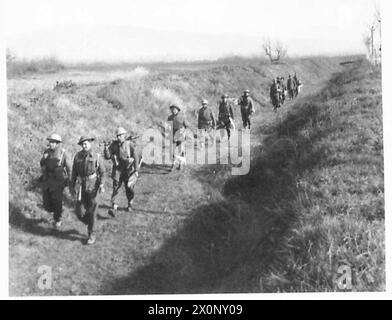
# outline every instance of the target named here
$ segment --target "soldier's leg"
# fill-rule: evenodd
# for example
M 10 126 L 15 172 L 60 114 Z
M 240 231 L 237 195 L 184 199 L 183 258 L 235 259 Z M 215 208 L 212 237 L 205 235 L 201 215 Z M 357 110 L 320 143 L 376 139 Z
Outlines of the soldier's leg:
M 54 221 L 56 222 L 60 222 L 62 217 L 63 207 L 63 190 L 62 188 L 58 188 L 54 190 L 53 189 L 52 195 L 53 205 L 54 217 Z
M 90 236 L 94 231 L 94 229 L 96 221 L 96 217 L 98 205 L 97 199 L 96 192 L 86 192 L 86 202 L 87 206 L 86 211 L 86 218 L 88 235 Z
M 246 128 L 247 125 L 246 120 L 246 114 L 242 109 L 241 111 L 241 115 L 243 123 L 243 127 Z
M 225 126 L 228 137 L 228 139 L 230 139 L 230 135 L 231 133 L 230 128 L 231 130 L 231 124 L 229 123 L 227 124 L 225 125 L 227 126 Z
M 130 187 L 129 188 L 127 184 L 126 184 L 125 188 L 126 190 L 126 194 L 128 202 L 128 208 L 131 207 L 132 207 L 133 201 L 135 194 L 134 190 L 134 186 Z
M 44 209 L 48 212 L 53 212 L 52 206 L 51 203 L 51 197 L 49 189 L 45 189 L 44 191 L 43 189 L 43 203 Z
M 119 193 L 120 188 L 122 183 L 120 177 L 118 177 L 113 178 L 113 190 L 111 198 L 111 202 L 112 206 L 117 205 L 116 200 Z
M 78 200 L 76 204 L 76 208 L 79 220 L 83 222 L 86 226 L 88 222 L 88 217 L 89 199 L 87 193 L 84 187 L 79 191 L 81 192 L 80 199 L 81 200 Z

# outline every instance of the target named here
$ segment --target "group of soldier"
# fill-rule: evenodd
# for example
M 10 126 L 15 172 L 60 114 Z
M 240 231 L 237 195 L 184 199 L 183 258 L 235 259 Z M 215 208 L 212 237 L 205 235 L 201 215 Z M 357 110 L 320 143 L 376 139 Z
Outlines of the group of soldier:
M 300 91 L 302 84 L 296 74 L 292 78 L 290 74 L 286 83 L 284 77 L 278 77 L 275 79 L 273 79 L 273 82 L 270 88 L 270 99 L 275 111 L 283 105 L 287 95 L 290 100 L 292 100 L 297 97 Z
M 138 156 L 135 145 L 129 138 L 125 129 L 121 127 L 115 131 L 115 139 L 108 143 L 105 142 L 103 156 L 92 147 L 96 138 L 89 136 L 81 136 L 78 143 L 82 149 L 76 153 L 72 161 L 70 155 L 62 146 L 62 137 L 56 133 L 48 137 L 48 147 L 44 152 L 40 162 L 42 177 L 43 204 L 46 211 L 53 213 L 54 225 L 56 229 L 61 228 L 62 223 L 63 201 L 64 190 L 68 185 L 71 196 L 76 200 L 76 215 L 87 227 L 87 244 L 93 244 L 96 240 L 94 230 L 98 205 L 97 196 L 104 192 L 105 168 L 104 160 L 112 160 L 112 168 L 111 177 L 113 181 L 111 200 L 111 208 L 108 212 L 112 217 L 116 217 L 118 206 L 118 194 L 123 184 L 128 203 L 127 211 L 132 211 L 133 201 L 135 195 L 134 188 L 137 181 L 142 160 Z M 244 130 L 250 130 L 251 124 L 251 116 L 255 112 L 254 103 L 247 88 L 239 99 L 229 98 L 228 94 L 223 94 L 218 104 L 218 119 L 214 118 L 214 113 L 209 106 L 209 102 L 203 98 L 201 102 L 201 107 L 198 111 L 198 131 L 209 135 L 214 129 L 225 129 L 230 140 L 231 129 L 235 129 L 233 107 L 233 103 L 239 106 Z M 173 144 L 173 160 L 171 170 L 176 166 L 180 170 L 184 156 L 184 131 L 188 126 L 180 107 L 174 104 L 169 107 L 171 111 L 168 120 L 172 124 Z M 274 79 L 270 92 L 272 101 L 275 109 L 283 103 L 287 91 L 290 99 L 294 99 L 299 91 L 300 82 L 296 76 L 288 78 L 286 87 L 283 78 Z
M 199 131 L 202 135 L 200 145 L 202 145 L 206 135 L 211 135 L 214 130 L 219 129 L 225 129 L 227 133 L 228 139 L 230 139 L 232 129 L 235 129 L 233 106 L 233 104 L 240 106 L 243 128 L 250 130 L 251 124 L 250 120 L 251 116 L 255 111 L 254 107 L 254 103 L 250 95 L 250 89 L 245 89 L 241 97 L 237 99 L 230 99 L 228 94 L 223 94 L 218 104 L 218 118 L 216 119 L 213 111 L 209 106 L 209 102 L 205 99 L 201 99 L 201 107 L 198 111 L 198 127 Z M 172 122 L 173 134 L 173 143 L 174 147 L 173 156 L 173 162 L 172 169 L 176 166 L 179 171 L 184 161 L 184 147 L 183 143 L 185 138 L 182 133 L 188 126 L 180 107 L 177 105 L 170 105 L 171 114 L 168 118 L 168 122 Z
M 100 153 L 94 151 L 93 145 L 95 138 L 88 136 L 81 136 L 78 143 L 82 149 L 76 153 L 72 162 L 69 154 L 62 146 L 62 137 L 57 134 L 53 134 L 47 138 L 48 146 L 43 155 L 40 162 L 42 177 L 43 204 L 46 211 L 53 213 L 55 229 L 61 228 L 62 222 L 64 188 L 68 186 L 71 194 L 76 201 L 76 215 L 87 227 L 88 238 L 86 244 L 93 244 L 96 240 L 94 229 L 96 220 L 98 204 L 97 198 L 99 194 L 104 192 L 105 164 Z M 108 213 L 115 217 L 118 208 L 117 197 L 122 184 L 124 184 L 128 203 L 127 211 L 131 211 L 134 197 L 134 187 L 137 180 L 140 164 L 138 155 L 132 142 L 127 139 L 127 131 L 123 128 L 117 128 L 116 133 L 116 139 L 105 145 L 104 150 L 104 158 L 112 161 L 112 170 L 113 190 L 111 199 L 112 208 Z

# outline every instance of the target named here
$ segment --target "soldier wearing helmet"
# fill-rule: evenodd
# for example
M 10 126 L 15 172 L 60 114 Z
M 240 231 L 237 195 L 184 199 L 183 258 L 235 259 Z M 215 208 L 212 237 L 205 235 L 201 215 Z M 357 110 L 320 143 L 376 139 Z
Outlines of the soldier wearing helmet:
M 199 133 L 199 137 L 201 138 L 200 142 L 200 146 L 204 146 L 206 137 L 208 138 L 209 144 L 214 141 L 213 138 L 213 131 L 216 127 L 216 123 L 214 115 L 211 110 L 208 106 L 209 102 L 205 99 L 202 99 L 201 103 L 202 105 L 198 112 L 198 129 L 202 131 Z
M 250 116 L 255 112 L 253 100 L 250 97 L 250 91 L 251 90 L 248 89 L 244 90 L 243 95 L 238 99 L 237 103 L 240 107 L 241 111 L 241 115 L 244 129 L 248 128 L 249 130 L 251 125 L 250 120 Z
M 207 100 L 203 98 L 201 102 L 202 106 L 199 110 L 198 115 L 198 129 L 203 129 L 201 130 L 209 131 L 216 126 L 215 118 L 211 110 L 209 109 L 208 104 L 209 104 Z
M 228 136 L 229 139 L 230 137 L 230 130 L 233 129 L 233 124 L 234 116 L 231 103 L 229 102 L 228 98 L 229 98 L 228 94 L 223 94 L 219 103 L 219 113 L 218 117 L 221 128 L 225 128 L 227 132 Z
M 135 195 L 134 190 L 135 183 L 138 176 L 139 164 L 139 158 L 136 152 L 136 149 L 133 143 L 126 137 L 127 132 L 124 128 L 120 127 L 115 131 L 116 139 L 109 145 L 105 144 L 104 155 L 106 160 L 112 160 L 112 169 L 113 189 L 111 200 L 112 208 L 109 212 L 114 217 L 118 209 L 117 197 L 122 184 L 124 184 L 126 195 L 128 201 L 127 210 L 129 213 L 132 209 L 133 201 Z
M 70 191 L 73 196 L 76 196 L 75 187 L 78 183 L 77 202 L 77 213 L 79 217 L 87 226 L 88 237 L 87 244 L 92 244 L 95 242 L 96 238 L 94 231 L 98 206 L 98 193 L 104 193 L 104 184 L 105 166 L 102 158 L 99 153 L 93 152 L 92 144 L 95 139 L 93 137 L 85 136 L 81 136 L 78 143 L 81 147 L 83 149 L 75 154 L 72 170 L 72 176 L 70 186 Z M 81 210 L 83 206 L 86 212 L 82 215 Z
M 41 178 L 43 195 L 43 203 L 46 211 L 53 213 L 54 223 L 54 228 L 60 228 L 62 223 L 63 201 L 63 192 L 66 185 L 68 184 L 71 173 L 71 160 L 63 147 L 59 146 L 62 142 L 61 136 L 57 134 L 52 134 L 47 138 L 48 142 L 48 147 L 44 152 L 40 162 L 42 174 Z
M 177 162 L 178 163 L 177 170 L 181 170 L 182 163 L 184 163 L 185 152 L 184 143 L 183 145 L 184 139 L 184 131 L 188 126 L 186 121 L 181 112 L 181 108 L 176 105 L 170 105 L 171 114 L 167 120 L 172 123 L 173 143 L 172 153 L 173 155 L 173 161 L 172 165 L 171 170 L 173 170 Z
M 275 111 L 279 108 L 280 108 L 280 94 L 281 90 L 279 85 L 277 81 L 274 79 L 273 78 L 273 82 L 270 88 L 270 96 L 271 102 L 274 108 L 274 112 Z

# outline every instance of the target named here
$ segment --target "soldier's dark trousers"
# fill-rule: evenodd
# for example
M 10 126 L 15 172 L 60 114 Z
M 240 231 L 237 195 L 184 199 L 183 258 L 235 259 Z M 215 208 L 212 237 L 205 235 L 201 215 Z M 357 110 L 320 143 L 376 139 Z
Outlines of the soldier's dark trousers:
M 243 123 L 243 127 L 245 128 L 249 128 L 250 130 L 250 124 L 251 126 L 250 119 L 250 118 L 248 110 L 242 109 L 241 110 L 241 115 Z
M 88 229 L 88 233 L 89 235 L 94 231 L 94 227 L 96 222 L 96 218 L 98 205 L 97 196 L 97 191 L 86 190 L 82 187 L 81 200 L 77 202 L 77 208 L 76 206 L 77 213 L 80 219 L 87 225 Z M 82 209 L 82 205 L 85 210 L 84 214 L 81 213 Z
M 113 190 L 111 199 L 112 205 L 117 204 L 116 200 L 120 190 L 120 189 L 123 183 L 124 184 L 126 193 L 127 200 L 129 205 L 131 201 L 132 201 L 135 195 L 134 190 L 133 188 L 129 188 L 127 184 L 128 184 L 128 177 L 127 172 L 125 172 L 120 174 L 119 180 L 115 179 L 113 179 Z
M 228 137 L 229 138 L 230 138 L 231 132 L 231 124 L 230 120 L 224 122 L 224 127 L 226 130 Z
M 55 213 L 54 214 L 54 220 L 57 222 L 61 220 L 63 208 L 62 209 L 63 203 L 63 189 L 61 188 L 57 188 L 54 190 L 50 190 L 49 188 L 43 191 L 43 204 L 46 211 Z

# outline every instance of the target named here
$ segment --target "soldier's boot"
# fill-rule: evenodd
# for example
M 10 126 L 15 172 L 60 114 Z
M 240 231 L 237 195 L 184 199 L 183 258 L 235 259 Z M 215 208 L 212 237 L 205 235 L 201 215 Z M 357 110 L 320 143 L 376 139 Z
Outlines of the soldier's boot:
M 117 209 L 118 211 L 118 205 L 114 203 L 112 205 L 112 210 L 111 208 L 108 212 L 108 214 L 114 218 L 116 217 Z
M 60 220 L 56 221 L 54 221 L 53 225 L 56 230 L 60 229 L 62 224 L 62 221 Z
M 128 210 L 128 212 L 132 212 L 133 210 L 133 200 L 132 200 L 128 202 L 127 212 Z
M 92 233 L 94 232 L 90 233 L 87 241 L 87 244 L 90 245 L 94 244 L 96 241 L 96 237 L 94 233 Z

